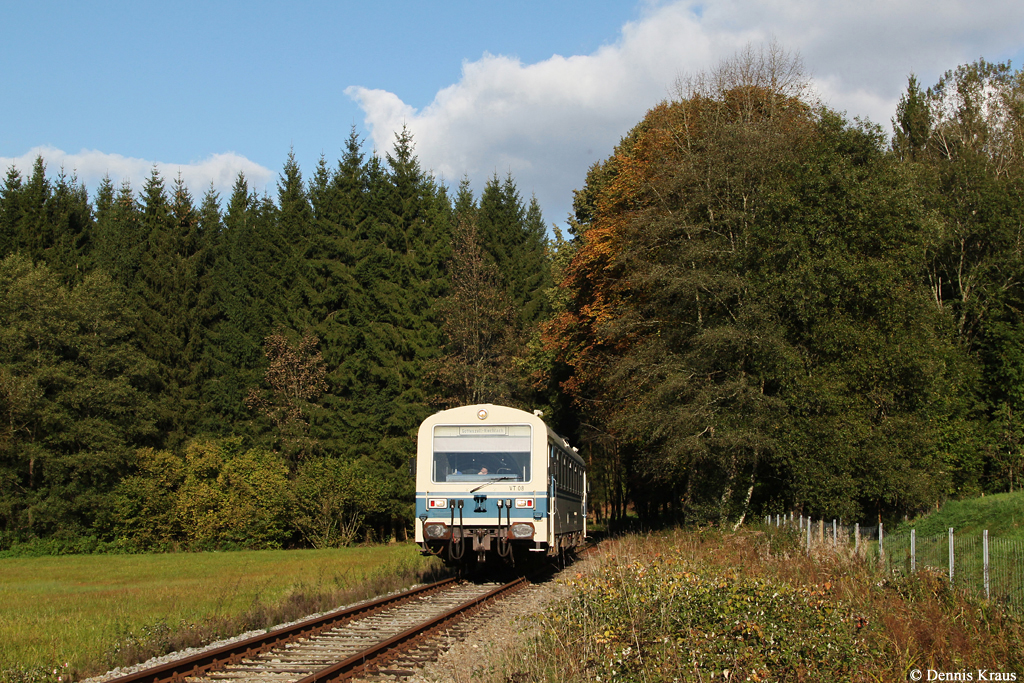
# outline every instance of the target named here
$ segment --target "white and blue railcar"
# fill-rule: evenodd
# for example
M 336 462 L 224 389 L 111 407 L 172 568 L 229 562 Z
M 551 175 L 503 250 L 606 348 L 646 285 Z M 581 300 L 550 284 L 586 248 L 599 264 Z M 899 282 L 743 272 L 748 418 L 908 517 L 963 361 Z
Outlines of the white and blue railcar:
M 581 544 L 586 536 L 586 508 L 587 484 L 585 463 L 577 452 L 536 414 L 504 406 L 487 404 L 460 407 L 440 412 L 424 420 L 419 429 L 415 472 L 417 493 L 416 504 L 415 538 L 424 553 L 441 554 L 448 562 L 485 561 L 490 554 L 511 560 L 531 552 L 553 555 Z

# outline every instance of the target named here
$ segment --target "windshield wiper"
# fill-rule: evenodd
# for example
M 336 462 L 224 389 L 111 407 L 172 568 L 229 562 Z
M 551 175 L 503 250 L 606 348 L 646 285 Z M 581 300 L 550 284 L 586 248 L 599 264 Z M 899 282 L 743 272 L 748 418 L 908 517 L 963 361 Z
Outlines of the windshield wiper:
M 470 491 L 470 493 L 474 493 L 488 485 L 499 482 L 511 480 L 515 477 L 506 476 L 490 481 L 486 482 L 478 486 Z

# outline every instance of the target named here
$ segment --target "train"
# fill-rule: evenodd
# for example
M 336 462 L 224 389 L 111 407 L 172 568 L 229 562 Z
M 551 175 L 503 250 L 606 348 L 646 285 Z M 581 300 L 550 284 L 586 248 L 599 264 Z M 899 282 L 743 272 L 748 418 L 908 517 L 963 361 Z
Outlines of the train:
M 528 412 L 503 405 L 481 404 L 445 409 L 425 419 L 419 426 L 414 470 L 416 485 L 415 516 L 415 539 L 424 554 L 437 555 L 450 565 L 493 562 L 514 563 L 571 552 L 584 543 L 587 533 L 587 474 L 585 461 L 572 446 L 545 423 L 540 411 Z

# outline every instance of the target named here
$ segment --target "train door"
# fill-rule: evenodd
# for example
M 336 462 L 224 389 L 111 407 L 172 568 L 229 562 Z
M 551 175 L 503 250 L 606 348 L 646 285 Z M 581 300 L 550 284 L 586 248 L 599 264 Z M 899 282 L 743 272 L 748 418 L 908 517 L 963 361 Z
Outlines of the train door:
M 557 460 L 558 454 L 557 450 L 553 445 L 549 444 L 549 466 L 548 470 L 549 474 L 548 507 L 548 543 L 549 551 L 555 547 L 556 533 L 555 527 L 558 520 L 557 489 Z
M 587 534 L 588 515 L 589 493 L 589 488 L 586 471 L 584 471 L 582 475 L 582 504 L 583 526 L 583 537 L 586 538 Z

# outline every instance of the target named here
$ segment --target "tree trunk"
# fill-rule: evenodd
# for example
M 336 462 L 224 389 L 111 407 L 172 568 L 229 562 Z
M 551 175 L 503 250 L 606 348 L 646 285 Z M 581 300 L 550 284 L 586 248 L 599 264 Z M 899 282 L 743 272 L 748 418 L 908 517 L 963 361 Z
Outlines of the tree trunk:
M 741 526 L 749 509 L 749 505 L 755 484 L 756 466 L 755 468 L 751 473 L 750 483 L 744 502 L 741 514 L 739 518 L 732 528 L 734 532 Z
M 733 486 L 736 478 L 736 457 L 734 452 L 731 456 L 728 478 L 720 501 L 720 524 L 723 525 L 727 522 L 728 512 L 728 503 L 731 498 L 733 490 Z

